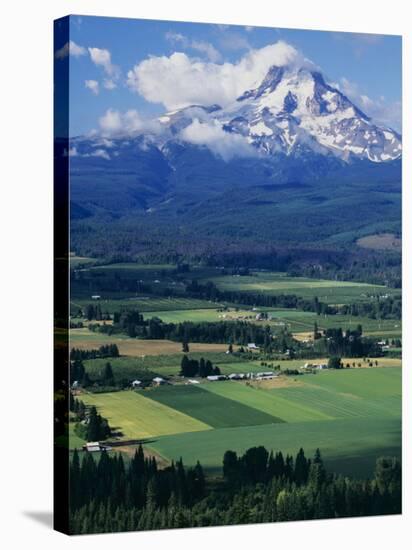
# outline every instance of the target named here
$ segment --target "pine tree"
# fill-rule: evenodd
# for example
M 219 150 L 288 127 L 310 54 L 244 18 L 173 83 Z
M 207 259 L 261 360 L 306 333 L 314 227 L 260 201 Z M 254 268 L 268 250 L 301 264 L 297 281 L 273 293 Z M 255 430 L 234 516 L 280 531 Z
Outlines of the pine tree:
M 301 485 L 306 483 L 308 475 L 308 462 L 305 456 L 302 447 L 296 456 L 294 474 L 294 478 L 297 484 Z
M 187 355 L 182 356 L 181 365 L 180 375 L 185 377 L 189 376 L 190 362 L 190 361 Z
M 102 377 L 102 382 L 103 380 L 104 385 L 110 386 L 114 386 L 114 377 L 112 367 L 109 361 L 105 365 Z
M 317 489 L 319 489 L 326 480 L 326 471 L 324 467 L 323 461 L 321 457 L 320 450 L 316 449 L 315 455 L 312 463 L 310 467 L 309 472 L 308 480 L 311 485 Z
M 89 413 L 87 427 L 87 441 L 98 441 L 100 434 L 100 424 L 98 414 L 95 406 L 92 406 Z
M 238 454 L 234 451 L 229 450 L 225 452 L 223 459 L 223 475 L 226 480 L 231 484 L 237 481 L 239 474 L 239 464 L 237 455 Z

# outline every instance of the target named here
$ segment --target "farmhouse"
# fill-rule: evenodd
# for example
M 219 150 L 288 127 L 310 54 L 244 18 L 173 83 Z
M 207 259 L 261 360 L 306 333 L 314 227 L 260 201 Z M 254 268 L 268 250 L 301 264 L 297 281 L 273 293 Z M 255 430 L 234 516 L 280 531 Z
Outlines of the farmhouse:
M 160 377 L 155 377 L 152 381 L 154 385 L 160 386 L 166 383 L 166 380 Z

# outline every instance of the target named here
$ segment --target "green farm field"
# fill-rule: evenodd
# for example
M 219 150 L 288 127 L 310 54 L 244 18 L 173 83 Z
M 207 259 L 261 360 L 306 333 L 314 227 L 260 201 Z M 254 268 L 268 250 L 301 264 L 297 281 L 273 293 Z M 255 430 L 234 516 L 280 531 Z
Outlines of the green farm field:
M 149 444 L 155 451 L 168 459 L 177 459 L 182 456 L 186 464 L 195 464 L 199 458 L 203 466 L 211 473 L 220 473 L 224 452 L 229 449 L 242 453 L 250 447 L 263 445 L 268 449 L 294 454 L 302 447 L 308 456 L 312 456 L 316 448 L 320 448 L 327 466 L 330 470 L 353 476 L 371 476 L 378 456 L 386 455 L 401 457 L 401 419 L 387 418 L 358 417 L 347 419 L 337 419 L 320 421 L 289 423 L 221 429 L 182 435 L 161 437 Z
M 283 397 L 280 389 L 269 391 L 258 389 L 242 383 L 226 382 L 228 383 L 210 383 L 204 385 L 205 389 L 216 395 L 227 398 L 257 409 L 268 414 L 277 416 L 286 422 L 304 422 L 318 420 L 327 420 L 333 418 L 325 413 L 307 405 L 304 399 L 299 403 L 295 403 Z
M 97 359 L 84 360 L 84 364 L 88 372 L 92 378 L 98 376 L 108 361 L 112 366 L 115 379 L 131 379 L 140 377 L 142 371 L 149 371 L 155 373 L 160 376 L 176 376 L 180 373 L 181 365 L 182 353 L 164 355 L 147 355 L 144 357 L 122 356 L 117 358 Z M 202 357 L 211 361 L 214 365 L 218 365 L 222 374 L 260 372 L 268 369 L 262 367 L 258 361 L 243 361 L 238 357 L 220 352 L 189 352 L 189 358 L 198 360 Z
M 183 385 L 177 385 L 172 387 L 164 386 L 146 391 L 148 397 L 167 406 L 172 407 L 203 422 L 215 428 L 219 428 L 265 424 L 270 424 L 276 422 L 280 422 L 279 418 L 238 401 L 226 398 L 214 393 L 205 391 L 203 387 Z
M 154 317 L 158 311 L 163 313 L 188 310 L 216 310 L 217 305 L 208 301 L 181 297 L 166 298 L 154 296 L 136 296 L 130 293 L 128 297 L 123 293 L 110 293 L 108 298 L 104 292 L 100 293 L 101 299 L 97 302 L 101 305 L 102 312 L 111 314 L 122 309 L 136 309 L 141 312 L 148 313 L 147 317 Z M 73 296 L 70 305 L 73 314 L 80 308 L 84 308 L 93 301 L 91 299 L 91 294 L 89 291 L 87 295 Z
M 179 375 L 183 353 L 171 353 L 173 354 L 139 356 L 127 355 L 116 358 L 94 359 L 85 360 L 84 364 L 92 379 L 99 376 L 107 362 L 110 362 L 116 380 L 139 378 L 146 371 L 165 377 L 174 377 Z M 283 370 L 301 368 L 307 360 L 284 360 L 268 362 L 264 367 L 259 361 L 252 361 L 242 360 L 241 356 L 235 355 L 228 355 L 222 352 L 189 352 L 189 358 L 198 360 L 202 357 L 209 360 L 220 369 L 221 373 L 227 375 L 234 373 L 245 374 L 272 370 L 275 366 Z M 402 364 L 399 358 L 378 358 L 378 366 L 385 367 L 398 367 Z M 343 358 L 344 364 L 360 363 L 364 368 L 367 364 L 361 358 Z M 327 363 L 327 358 L 318 358 L 312 362 L 321 363 Z
M 293 333 L 303 333 L 313 331 L 314 323 L 318 324 L 319 331 L 331 328 L 354 329 L 360 324 L 365 335 L 393 338 L 401 337 L 402 329 L 402 322 L 396 319 L 378 320 L 366 317 L 343 315 L 317 315 L 313 312 L 307 312 L 291 309 L 277 309 L 259 308 L 255 311 L 243 309 L 224 311 L 211 307 L 207 309 L 186 309 L 155 311 L 149 311 L 145 314 L 145 318 L 158 317 L 165 322 L 180 323 L 185 321 L 198 322 L 211 322 L 237 320 L 239 319 L 260 324 L 269 324 L 274 331 L 281 330 L 286 327 Z M 255 318 L 258 311 L 264 311 L 272 317 L 270 321 L 256 321 Z
M 126 439 L 144 439 L 156 436 L 186 432 L 192 432 L 211 429 L 209 425 L 180 411 L 152 399 L 147 399 L 142 392 L 126 391 L 100 394 L 84 393 L 81 398 L 89 406 L 95 405 L 100 414 L 107 418 L 113 429 L 122 433 L 122 437 Z
M 264 445 L 270 449 L 294 453 L 302 446 L 309 455 L 319 446 L 329 466 L 341 473 L 356 475 L 370 475 L 377 456 L 385 454 L 400 456 L 401 404 L 401 367 L 392 366 L 331 371 L 322 371 L 315 375 L 305 375 L 298 377 L 281 377 L 273 381 L 262 381 L 258 386 L 242 382 L 203 382 L 197 386 L 178 384 L 149 389 L 140 392 L 126 391 L 97 394 L 84 393 L 81 398 L 88 405 L 95 405 L 115 429 L 120 431 L 124 439 L 150 440 L 144 444 L 168 461 L 183 456 L 185 464 L 194 464 L 198 459 L 211 473 L 220 471 L 223 453 L 229 449 L 241 452 L 254 445 Z M 243 364 L 225 363 L 227 367 L 239 367 Z
M 283 273 L 269 272 L 254 272 L 249 276 L 221 276 L 208 278 L 221 290 L 262 293 L 274 295 L 279 294 L 295 294 L 304 298 L 313 298 L 317 296 L 320 301 L 331 304 L 343 304 L 358 301 L 368 301 L 372 296 L 381 295 L 399 295 L 401 291 L 380 285 L 361 283 L 285 276 Z
M 355 329 L 358 325 L 362 326 L 363 333 L 370 336 L 394 338 L 401 337 L 402 331 L 402 321 L 395 319 L 391 319 L 381 320 L 358 316 L 340 315 L 317 315 L 313 312 L 307 312 L 290 309 L 270 310 L 267 311 L 272 317 L 271 325 L 277 325 L 281 328 L 285 326 L 293 333 L 300 333 L 313 331 L 314 323 L 317 323 L 319 330 L 325 330 L 329 328 Z

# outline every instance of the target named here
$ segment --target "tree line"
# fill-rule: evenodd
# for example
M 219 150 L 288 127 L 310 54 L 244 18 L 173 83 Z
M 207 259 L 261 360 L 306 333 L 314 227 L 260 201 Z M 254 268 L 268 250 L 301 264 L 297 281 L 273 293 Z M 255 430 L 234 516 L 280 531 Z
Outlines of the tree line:
M 239 320 L 233 321 L 199 322 L 186 321 L 181 323 L 166 323 L 155 317 L 145 320 L 137 310 L 126 310 L 114 315 L 113 325 L 89 325 L 89 329 L 110 335 L 118 333 L 124 333 L 133 338 L 152 339 L 166 339 L 179 342 L 224 343 L 235 343 L 241 345 L 253 342 L 260 346 L 268 346 L 272 339 L 270 327 Z
M 101 358 L 115 357 L 119 357 L 120 355 L 118 347 L 116 344 L 101 345 L 98 349 L 85 350 L 74 348 L 71 349 L 70 354 L 70 360 L 73 361 Z
M 255 523 L 388 514 L 398 514 L 401 510 L 401 469 L 399 461 L 391 456 L 377 459 L 374 477 L 370 480 L 358 480 L 330 473 L 326 469 L 318 449 L 312 459 L 307 459 L 302 448 L 294 457 L 280 453 L 270 453 L 262 446 L 249 449 L 240 457 L 233 451 L 227 451 L 223 458 L 223 477 L 221 482 L 206 479 L 200 462 L 194 467 L 185 467 L 181 459 L 160 470 L 154 457 L 146 457 L 140 445 L 129 464 L 125 464 L 121 454 L 110 456 L 103 451 L 98 460 L 89 453 L 81 459 L 78 452 L 74 452 L 70 467 L 70 524 L 72 533 L 93 533 L 185 527 Z

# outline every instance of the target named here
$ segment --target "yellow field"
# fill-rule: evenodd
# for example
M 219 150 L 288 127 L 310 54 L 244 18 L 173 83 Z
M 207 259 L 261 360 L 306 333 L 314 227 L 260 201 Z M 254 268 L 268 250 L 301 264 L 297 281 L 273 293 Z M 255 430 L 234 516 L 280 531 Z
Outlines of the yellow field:
M 103 345 L 111 343 L 117 345 L 121 355 L 136 357 L 140 357 L 144 355 L 163 355 L 179 353 L 182 349 L 182 343 L 165 340 L 144 340 L 115 336 L 110 336 L 100 333 L 93 333 L 86 328 L 70 329 L 70 347 L 86 350 L 91 349 L 95 349 Z M 190 343 L 190 352 L 223 352 L 227 350 L 227 344 Z
M 110 425 L 113 430 L 121 429 L 123 439 L 145 439 L 157 436 L 190 432 L 209 430 L 210 426 L 181 412 L 153 400 L 144 397 L 143 393 L 128 391 L 99 394 L 83 393 L 80 398 L 87 405 L 94 405 L 102 416 L 108 419 Z

